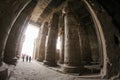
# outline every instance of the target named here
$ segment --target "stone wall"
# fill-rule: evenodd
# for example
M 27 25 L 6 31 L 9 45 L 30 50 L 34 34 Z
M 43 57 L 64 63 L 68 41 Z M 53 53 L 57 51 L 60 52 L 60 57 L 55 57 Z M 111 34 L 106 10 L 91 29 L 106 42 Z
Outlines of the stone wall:
M 1 44 L 0 49 L 0 79 L 5 80 L 6 80 L 7 77 L 4 76 L 7 76 L 7 70 L 6 72 L 7 68 L 7 65 L 6 67 L 4 63 L 3 65 L 3 61 L 2 61 L 6 44 L 8 37 L 13 26 L 16 21 L 21 13 L 32 0 L 16 0 L 18 1 L 10 0 L 1 0 L 0 3 L 0 12 L 1 10 L 0 15 L 0 21 L 1 19 L 0 24 L 1 27 L 0 32 L 0 46 Z M 35 2 L 34 0 L 33 1 L 32 3 L 34 4 Z M 3 75 L 1 74 L 6 73 Z

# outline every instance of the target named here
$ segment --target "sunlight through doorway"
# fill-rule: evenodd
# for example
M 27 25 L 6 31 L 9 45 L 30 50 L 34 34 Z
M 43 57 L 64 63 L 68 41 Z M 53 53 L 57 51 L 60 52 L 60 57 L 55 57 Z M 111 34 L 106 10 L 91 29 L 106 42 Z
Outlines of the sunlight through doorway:
M 39 28 L 37 26 L 30 24 L 28 24 L 25 34 L 25 40 L 23 44 L 22 50 L 21 54 L 22 53 L 21 55 L 24 55 L 22 54 L 30 56 L 33 58 L 34 49 L 35 45 L 34 47 L 35 41 L 37 39 L 39 31 Z
M 58 36 L 57 40 L 57 44 L 56 49 L 59 50 L 60 50 L 61 46 L 60 36 L 59 38 Z

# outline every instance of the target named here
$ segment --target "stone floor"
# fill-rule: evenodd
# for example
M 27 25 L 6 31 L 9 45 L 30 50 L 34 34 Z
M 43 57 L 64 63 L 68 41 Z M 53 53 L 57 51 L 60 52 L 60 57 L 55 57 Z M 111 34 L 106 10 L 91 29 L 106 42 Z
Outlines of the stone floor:
M 83 75 L 83 77 L 71 75 L 69 74 L 64 74 L 57 71 L 58 70 L 53 68 L 52 70 L 50 67 L 48 67 L 43 65 L 39 62 L 35 61 L 29 62 L 31 63 L 27 62 L 23 62 L 20 60 L 19 60 L 17 65 L 16 66 L 14 70 L 11 74 L 11 76 L 9 80 L 102 80 L 100 79 L 92 78 L 90 79 L 90 77 L 86 78 L 85 79 Z

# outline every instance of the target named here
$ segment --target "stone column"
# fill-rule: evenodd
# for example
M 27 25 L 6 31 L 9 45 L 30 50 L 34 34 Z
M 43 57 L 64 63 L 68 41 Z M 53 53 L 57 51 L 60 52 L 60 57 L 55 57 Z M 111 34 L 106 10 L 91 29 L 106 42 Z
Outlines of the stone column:
M 39 38 L 40 40 L 39 36 L 36 40 L 36 46 L 35 59 L 38 60 L 39 60 Z
M 74 1 L 72 2 L 68 2 L 65 8 L 65 19 L 64 17 L 65 21 L 65 43 L 64 50 L 65 48 L 64 55 L 64 65 L 62 66 L 63 68 L 63 72 L 68 73 L 79 72 L 83 70 L 83 66 L 81 62 L 81 54 L 79 40 L 79 34 L 78 36 L 79 28 L 79 24 L 78 24 L 74 14 L 74 8 L 76 7 L 72 6 L 71 8 L 71 4 L 75 3 L 74 2 Z
M 56 57 L 55 59 L 56 53 L 56 45 L 58 34 L 58 25 L 59 15 L 56 13 L 55 13 L 52 18 L 51 21 L 48 33 L 47 45 L 45 53 L 45 57 L 44 64 L 51 66 L 56 66 Z
M 80 46 L 82 59 L 82 63 L 85 65 L 90 65 L 92 61 L 91 54 L 91 50 L 90 46 L 89 37 L 88 39 L 89 33 L 87 31 L 87 27 L 90 27 L 85 25 L 84 24 L 86 23 L 82 24 L 82 22 L 79 28 L 79 34 Z
M 62 64 L 64 63 L 64 31 L 62 31 L 60 36 L 61 44 L 60 52 L 59 57 L 59 63 Z
M 35 59 L 39 61 L 39 50 L 40 42 L 41 38 L 40 40 L 41 36 L 41 25 L 38 26 L 40 26 L 39 31 L 38 38 L 37 36 L 36 43 L 36 50 L 35 55 Z
M 14 24 L 10 32 L 6 45 L 4 55 L 4 61 L 8 64 L 16 64 L 17 60 L 16 53 L 17 42 L 22 28 L 26 27 L 27 26 L 23 26 L 25 22 L 26 23 L 27 18 L 31 17 L 28 15 L 30 15 L 32 11 L 35 6 L 35 4 L 31 2 L 22 12 Z
M 22 34 L 20 37 L 20 40 L 16 42 L 18 42 L 16 49 L 17 47 L 16 51 L 16 54 L 19 55 L 20 58 L 21 54 L 21 53 L 24 41 L 25 41 L 25 35 Z
M 46 36 L 48 32 L 48 23 L 46 21 L 41 27 L 41 33 L 40 37 L 41 35 L 40 40 L 39 53 L 39 61 L 43 62 L 42 61 L 44 60 L 45 54 L 45 46 L 46 40 Z
M 36 40 L 35 38 L 34 43 L 33 54 L 32 56 L 34 56 L 31 58 L 36 59 L 36 51 L 37 45 Z
M 59 59 L 59 64 L 63 64 L 64 62 L 64 16 L 62 14 L 60 17 L 59 24 L 60 28 L 61 26 L 60 33 L 60 37 L 61 45 L 59 46 L 61 46 L 60 50 Z

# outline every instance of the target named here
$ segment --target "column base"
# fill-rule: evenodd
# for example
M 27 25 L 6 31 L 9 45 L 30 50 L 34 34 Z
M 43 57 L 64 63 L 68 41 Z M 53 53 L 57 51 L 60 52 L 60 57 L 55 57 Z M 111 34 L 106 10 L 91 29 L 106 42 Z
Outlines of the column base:
M 37 59 L 37 61 L 41 62 L 45 61 L 42 59 Z
M 1 67 L 0 65 L 0 80 L 7 80 L 8 76 L 8 67 L 4 62 Z
M 60 64 L 64 64 L 64 61 L 59 60 L 58 63 Z
M 81 73 L 85 70 L 83 66 L 73 66 L 63 65 L 62 68 L 63 72 L 66 73 Z
M 10 58 L 4 59 L 4 61 L 6 64 L 15 65 L 16 65 L 17 61 L 17 58 L 15 57 L 11 59 Z
M 52 66 L 56 66 L 58 65 L 54 62 L 50 62 L 45 60 L 43 61 L 44 65 Z

